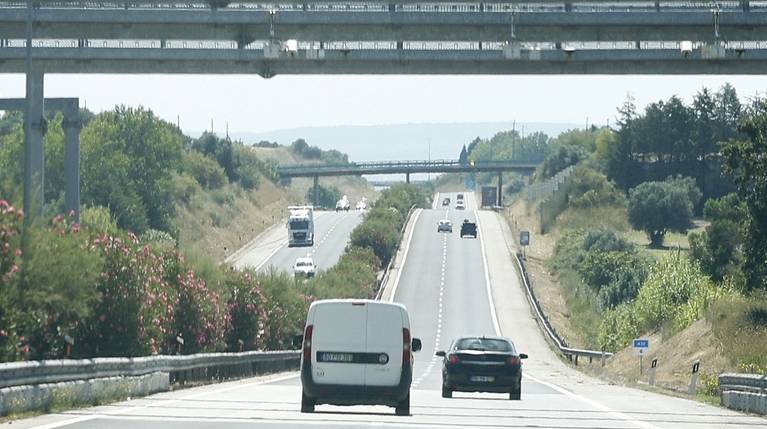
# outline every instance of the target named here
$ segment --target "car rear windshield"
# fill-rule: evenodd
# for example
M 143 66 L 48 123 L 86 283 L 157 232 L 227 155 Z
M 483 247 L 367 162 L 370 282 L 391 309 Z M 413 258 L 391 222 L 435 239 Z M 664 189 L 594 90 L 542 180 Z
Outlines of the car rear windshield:
M 508 341 L 498 339 L 476 338 L 464 338 L 457 341 L 455 348 L 457 350 L 476 350 L 483 351 L 506 352 L 511 352 L 514 350 Z

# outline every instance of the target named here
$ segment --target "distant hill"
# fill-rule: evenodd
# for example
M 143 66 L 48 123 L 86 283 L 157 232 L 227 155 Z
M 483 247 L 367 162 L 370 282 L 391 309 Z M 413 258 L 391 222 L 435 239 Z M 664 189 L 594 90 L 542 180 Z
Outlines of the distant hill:
M 233 138 L 241 140 L 246 143 L 255 143 L 262 140 L 266 140 L 288 145 L 298 138 L 303 138 L 311 145 L 326 149 L 335 149 L 348 154 L 351 161 L 405 160 L 410 159 L 428 159 L 430 142 L 430 159 L 457 159 L 462 146 L 477 137 L 488 138 L 500 131 L 511 130 L 513 126 L 519 131 L 526 134 L 537 131 L 543 132 L 553 137 L 566 130 L 580 127 L 576 124 L 558 123 L 532 123 L 488 122 L 486 123 L 461 123 L 439 124 L 435 123 L 356 126 L 305 127 L 258 133 L 241 132 L 230 134 Z

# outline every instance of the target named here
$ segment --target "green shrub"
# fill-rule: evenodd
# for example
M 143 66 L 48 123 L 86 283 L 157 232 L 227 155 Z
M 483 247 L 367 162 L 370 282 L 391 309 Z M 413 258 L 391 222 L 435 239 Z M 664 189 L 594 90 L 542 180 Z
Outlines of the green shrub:
M 177 174 L 173 176 L 172 183 L 172 195 L 174 200 L 188 205 L 201 188 L 197 181 L 191 176 L 187 174 Z
M 230 327 L 226 334 L 226 342 L 228 351 L 257 350 L 261 345 L 261 337 L 267 322 L 267 315 L 265 305 L 267 300 L 259 284 L 254 278 L 254 274 L 249 272 L 231 271 L 227 273 L 226 288 L 230 292 L 230 297 L 227 302 L 227 311 Z
M 539 168 L 539 174 L 542 179 L 546 179 L 552 177 L 561 171 L 568 167 L 576 164 L 586 158 L 588 154 L 584 148 L 578 145 L 565 144 L 557 146 L 550 154 L 548 154 Z
M 81 224 L 84 228 L 88 229 L 90 233 L 101 234 L 114 235 L 119 232 L 119 227 L 108 209 L 100 206 L 85 206 L 81 212 Z
M 350 242 L 351 246 L 366 248 L 370 248 L 383 265 L 388 264 L 395 252 L 398 244 L 400 234 L 401 222 L 398 221 L 398 214 L 389 212 L 388 216 L 385 211 L 378 210 L 379 215 L 371 215 L 361 224 L 352 231 Z
M 203 188 L 210 189 L 218 189 L 228 183 L 228 179 L 225 171 L 216 161 L 195 150 L 190 150 L 185 152 L 183 159 L 183 171 L 193 177 Z
M 609 181 L 605 175 L 593 169 L 580 164 L 575 169 L 570 180 L 569 196 L 569 206 L 579 208 L 596 207 L 610 205 L 624 205 L 626 200 L 624 195 L 613 183 Z

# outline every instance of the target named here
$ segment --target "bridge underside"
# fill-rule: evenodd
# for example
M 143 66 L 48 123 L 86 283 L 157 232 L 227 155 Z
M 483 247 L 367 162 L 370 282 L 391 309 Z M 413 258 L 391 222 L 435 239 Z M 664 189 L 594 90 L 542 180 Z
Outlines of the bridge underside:
M 282 74 L 306 75 L 311 74 L 445 74 L 449 75 L 472 74 L 754 74 L 767 74 L 767 49 L 712 51 L 697 50 L 688 52 L 671 49 L 641 50 L 604 50 L 600 49 L 575 51 L 547 50 L 299 50 L 289 55 L 272 56 L 268 50 L 162 49 L 57 48 L 37 48 L 33 56 L 36 71 L 43 73 L 214 74 L 256 74 L 266 77 Z M 24 49 L 19 48 L 0 49 L 0 73 L 24 73 Z

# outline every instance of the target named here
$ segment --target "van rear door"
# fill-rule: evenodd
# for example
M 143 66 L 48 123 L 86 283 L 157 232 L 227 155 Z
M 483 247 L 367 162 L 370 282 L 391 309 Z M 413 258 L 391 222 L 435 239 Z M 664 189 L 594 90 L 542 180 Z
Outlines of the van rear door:
M 365 365 L 365 373 L 366 385 L 373 386 L 395 386 L 399 384 L 402 370 L 403 340 L 403 327 L 410 325 L 403 318 L 403 310 L 399 306 L 382 303 L 368 303 L 366 334 L 367 342 L 366 350 L 369 356 L 377 358 L 370 363 Z
M 313 323 L 312 348 L 312 380 L 318 384 L 357 385 L 365 385 L 365 365 L 354 361 L 365 354 L 366 348 L 367 322 L 367 305 L 363 303 L 351 302 L 328 302 L 316 306 Z

